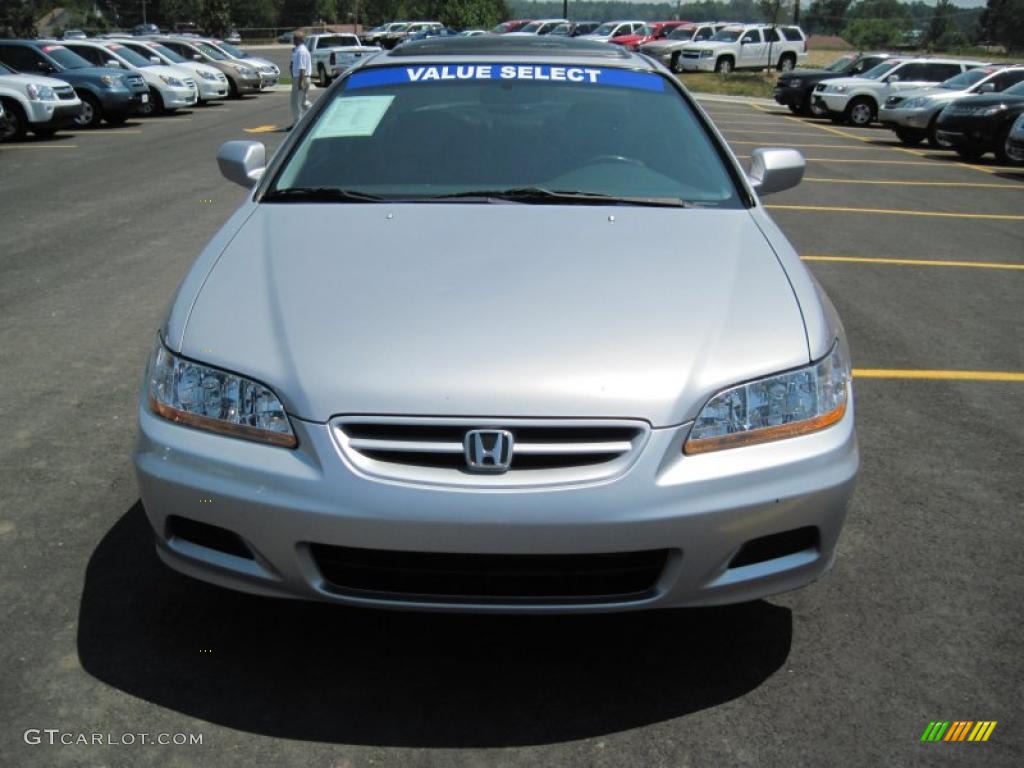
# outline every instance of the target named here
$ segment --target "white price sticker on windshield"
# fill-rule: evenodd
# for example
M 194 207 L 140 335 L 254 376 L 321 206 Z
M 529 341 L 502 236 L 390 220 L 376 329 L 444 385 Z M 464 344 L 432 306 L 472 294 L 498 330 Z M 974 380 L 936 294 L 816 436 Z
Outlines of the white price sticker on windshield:
M 336 98 L 319 119 L 313 131 L 312 139 L 324 138 L 372 136 L 394 99 L 394 95 L 380 95 Z

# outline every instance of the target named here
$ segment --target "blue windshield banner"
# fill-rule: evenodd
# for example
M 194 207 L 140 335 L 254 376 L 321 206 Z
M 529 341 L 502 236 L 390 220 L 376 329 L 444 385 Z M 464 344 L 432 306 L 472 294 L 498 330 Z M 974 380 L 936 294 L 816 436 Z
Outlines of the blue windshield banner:
M 592 85 L 617 87 L 650 91 L 664 91 L 665 81 L 660 75 L 614 68 L 535 64 L 448 64 L 435 65 L 400 66 L 383 68 L 372 68 L 354 73 L 346 82 L 345 90 L 352 90 L 392 85 L 415 85 L 457 81 L 507 81 L 562 82 L 586 87 Z

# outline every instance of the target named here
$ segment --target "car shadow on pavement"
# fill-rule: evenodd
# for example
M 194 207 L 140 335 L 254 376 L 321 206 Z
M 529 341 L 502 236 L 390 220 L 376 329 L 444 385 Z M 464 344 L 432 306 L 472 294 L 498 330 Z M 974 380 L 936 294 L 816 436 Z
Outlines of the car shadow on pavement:
M 78 652 L 83 668 L 97 679 L 134 696 L 186 715 L 240 730 L 283 738 L 366 745 L 433 747 L 494 747 L 552 743 L 601 735 L 671 719 L 727 702 L 756 688 L 785 663 L 791 645 L 791 611 L 762 601 L 729 607 L 586 616 L 485 616 L 361 610 L 310 602 L 260 598 L 225 590 L 179 575 L 159 562 L 141 503 L 137 502 L 101 540 L 87 567 L 79 617 Z

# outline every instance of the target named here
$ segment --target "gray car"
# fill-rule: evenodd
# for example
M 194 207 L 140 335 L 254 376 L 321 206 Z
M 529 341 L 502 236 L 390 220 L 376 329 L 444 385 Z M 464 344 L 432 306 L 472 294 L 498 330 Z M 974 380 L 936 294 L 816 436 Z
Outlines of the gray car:
M 831 304 L 758 199 L 799 182 L 805 164 L 795 149 L 756 149 L 745 173 L 714 126 L 669 71 L 641 56 L 602 43 L 507 36 L 423 40 L 373 58 L 340 77 L 296 126 L 268 164 L 262 143 L 229 141 L 218 155 L 223 174 L 252 192 L 190 268 L 156 337 L 141 396 L 135 462 L 143 501 L 162 559 L 180 572 L 247 592 L 369 606 L 455 611 L 590 612 L 742 602 L 809 584 L 831 567 L 858 467 L 849 358 L 843 329 Z M 639 249 L 654 230 L 666 238 Z

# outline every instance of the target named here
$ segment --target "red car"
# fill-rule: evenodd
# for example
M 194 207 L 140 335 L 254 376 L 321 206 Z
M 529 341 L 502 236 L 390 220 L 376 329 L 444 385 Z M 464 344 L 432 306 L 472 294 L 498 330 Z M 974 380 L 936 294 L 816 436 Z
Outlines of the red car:
M 531 19 L 521 19 L 517 20 L 511 20 L 499 24 L 491 30 L 492 33 L 497 34 L 503 34 L 517 31 L 531 22 Z
M 650 22 L 638 33 L 620 36 L 610 39 L 611 43 L 622 45 L 631 50 L 638 50 L 639 46 L 665 37 L 677 27 L 692 23 L 687 21 L 674 21 Z

